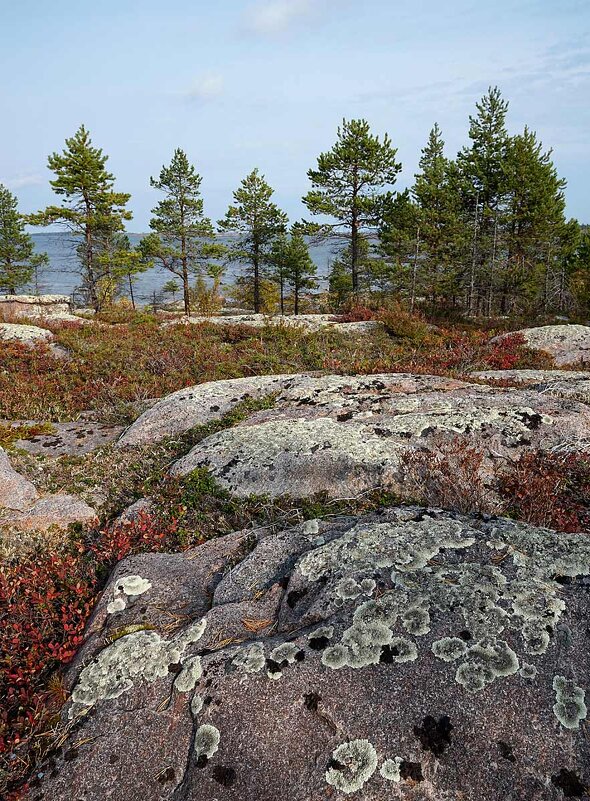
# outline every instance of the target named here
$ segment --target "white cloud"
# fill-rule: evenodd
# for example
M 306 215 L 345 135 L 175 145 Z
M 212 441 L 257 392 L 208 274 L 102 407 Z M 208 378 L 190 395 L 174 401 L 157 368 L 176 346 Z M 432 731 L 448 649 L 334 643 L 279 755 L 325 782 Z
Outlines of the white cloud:
M 262 2 L 258 2 L 249 8 L 246 14 L 245 23 L 248 30 L 256 34 L 270 36 L 282 33 L 288 30 L 312 12 L 313 8 L 311 0 L 266 0 Z
M 35 174 L 26 174 L 12 178 L 5 181 L 5 185 L 12 190 L 16 190 L 34 186 L 38 186 L 44 183 L 44 177 L 36 172 Z
M 224 87 L 224 79 L 222 75 L 218 73 L 211 72 L 200 75 L 195 81 L 186 91 L 182 92 L 183 96 L 188 99 L 194 101 L 208 101 L 214 99 L 223 93 Z

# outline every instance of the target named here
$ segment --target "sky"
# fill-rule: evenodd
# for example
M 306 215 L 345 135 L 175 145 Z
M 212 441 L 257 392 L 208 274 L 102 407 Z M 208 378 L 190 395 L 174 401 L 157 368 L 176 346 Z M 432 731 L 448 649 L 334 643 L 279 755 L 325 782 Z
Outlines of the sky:
M 586 0 L 381 0 L 165 0 L 0 0 L 0 180 L 18 196 L 21 210 L 27 214 L 53 202 L 46 161 L 83 122 L 89 128 L 94 142 L 106 152 L 119 189 L 133 194 L 129 205 L 135 217 L 128 230 L 145 231 L 159 194 L 148 183 L 170 159 L 175 147 L 183 147 L 201 175 L 206 214 L 215 220 L 222 217 L 241 179 L 257 166 L 275 190 L 275 201 L 297 220 L 305 214 L 300 197 L 309 189 L 306 173 L 321 152 L 330 149 L 342 118 L 366 118 L 375 134 L 389 133 L 404 168 L 396 186 L 401 190 L 412 183 L 420 152 L 435 120 L 440 124 L 451 158 L 468 140 L 468 118 L 489 85 L 498 85 L 509 102 L 508 129 L 514 134 L 528 124 L 553 151 L 558 172 L 567 180 L 567 212 L 584 222 L 590 222 L 590 2 Z

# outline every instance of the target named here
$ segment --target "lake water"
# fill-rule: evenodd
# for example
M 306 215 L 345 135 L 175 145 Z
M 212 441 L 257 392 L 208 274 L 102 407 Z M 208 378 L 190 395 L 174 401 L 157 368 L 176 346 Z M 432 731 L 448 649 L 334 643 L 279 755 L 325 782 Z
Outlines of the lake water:
M 48 253 L 49 262 L 38 277 L 37 283 L 25 289 L 34 293 L 74 295 L 80 284 L 80 279 L 77 273 L 77 259 L 75 251 L 76 244 L 72 237 L 64 233 L 32 233 L 32 237 L 36 251 Z M 160 293 L 163 285 L 175 276 L 161 268 L 155 267 L 139 275 L 135 278 L 134 293 L 139 304 L 149 303 L 155 293 Z M 310 244 L 310 253 L 318 269 L 318 278 L 323 287 L 326 283 L 326 278 L 329 272 L 330 262 L 334 258 L 335 244 L 328 242 L 320 244 Z M 240 264 L 229 264 L 222 286 L 228 286 L 240 271 Z M 129 238 L 132 245 L 136 245 L 142 238 L 143 234 L 129 233 Z M 223 242 L 225 237 L 220 237 L 219 241 Z

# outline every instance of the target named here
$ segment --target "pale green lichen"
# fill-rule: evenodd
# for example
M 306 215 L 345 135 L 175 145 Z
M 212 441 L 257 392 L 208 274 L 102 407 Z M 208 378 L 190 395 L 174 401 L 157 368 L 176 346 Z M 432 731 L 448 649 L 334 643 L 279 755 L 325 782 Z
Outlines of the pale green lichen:
M 107 605 L 107 614 L 113 614 L 122 611 L 126 608 L 126 604 L 124 599 L 120 597 L 116 597 L 114 600 Z
M 403 760 L 399 757 L 395 757 L 394 759 L 386 759 L 382 765 L 379 772 L 382 777 L 389 781 L 396 782 L 400 782 L 401 778 L 400 767 Z
M 464 640 L 454 637 L 451 638 L 447 637 L 433 642 L 431 649 L 436 657 L 446 662 L 456 661 L 467 653 L 468 648 Z
M 364 594 L 368 595 L 372 594 L 376 587 L 376 583 L 374 579 L 370 578 L 365 578 L 360 581 L 360 586 Z
M 262 670 L 266 662 L 263 643 L 257 642 L 240 649 L 237 655 L 233 658 L 232 664 L 239 670 L 245 673 L 256 673 Z
M 289 664 L 293 664 L 296 660 L 297 655 L 301 653 L 301 649 L 293 643 L 288 642 L 280 645 L 273 649 L 270 654 L 270 659 L 279 664 L 286 662 Z
M 332 638 L 334 634 L 334 627 L 330 625 L 328 626 L 322 626 L 316 629 L 308 635 L 308 640 L 320 639 L 324 638 L 328 640 Z
M 142 630 L 128 634 L 118 639 L 98 654 L 96 658 L 81 671 L 77 684 L 72 693 L 72 704 L 69 711 L 70 719 L 74 718 L 80 711 L 100 701 L 114 699 L 131 689 L 137 681 L 153 682 L 168 675 L 170 665 L 179 663 L 186 648 L 200 639 L 206 627 L 206 619 L 202 620 L 188 627 L 173 639 L 165 640 L 154 630 Z
M 563 676 L 555 676 L 553 680 L 553 688 L 556 693 L 556 702 L 553 707 L 554 713 L 563 727 L 570 729 L 578 729 L 580 722 L 587 718 L 587 708 L 585 702 L 585 693 L 584 689 L 576 685 L 574 681 L 570 680 Z
M 195 717 L 201 712 L 204 706 L 204 697 L 195 692 L 192 699 L 190 706 L 191 714 Z
M 177 691 L 184 693 L 192 691 L 195 687 L 197 682 L 202 676 L 202 668 L 200 656 L 195 656 L 186 660 L 183 664 L 182 670 L 175 679 L 174 686 Z
M 202 757 L 209 759 L 217 752 L 220 741 L 220 733 L 217 728 L 209 724 L 202 724 L 197 730 L 194 743 L 194 751 L 197 758 Z
M 403 637 L 394 637 L 389 645 L 389 651 L 394 662 L 399 664 L 416 660 L 418 656 L 418 652 L 415 644 Z
M 367 739 L 357 739 L 350 742 L 344 743 L 337 747 L 332 754 L 332 761 L 335 766 L 329 767 L 325 775 L 326 782 L 332 786 L 346 794 L 350 794 L 361 789 L 374 773 L 377 767 L 377 754 L 375 748 Z
M 535 666 L 527 663 L 523 663 L 519 671 L 519 675 L 526 679 L 532 679 L 536 678 L 539 669 Z
M 152 583 L 138 575 L 131 575 L 125 577 L 118 581 L 116 586 L 118 590 L 129 596 L 137 596 L 143 594 L 152 587 Z
M 326 666 L 332 669 L 339 669 L 344 667 L 347 665 L 347 661 L 349 650 L 345 646 L 338 644 L 339 645 L 332 646 L 325 649 L 322 655 L 321 662 Z
M 353 577 L 345 577 L 336 585 L 336 593 L 338 597 L 344 600 L 354 600 L 361 594 L 362 590 L 360 586 Z

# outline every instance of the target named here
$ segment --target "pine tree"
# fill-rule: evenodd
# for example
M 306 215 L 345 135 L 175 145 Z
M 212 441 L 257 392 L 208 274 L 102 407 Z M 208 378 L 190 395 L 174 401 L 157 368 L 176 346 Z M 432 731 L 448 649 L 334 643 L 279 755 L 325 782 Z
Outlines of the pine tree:
M 102 238 L 98 261 L 101 267 L 101 276 L 97 284 L 98 299 L 101 308 L 110 305 L 119 294 L 128 291 L 133 310 L 136 309 L 134 286 L 136 277 L 147 270 L 149 265 L 144 258 L 140 248 L 132 246 L 129 238 L 126 234 L 119 231 L 110 234 Z
M 272 246 L 277 237 L 286 230 L 287 216 L 271 200 L 273 190 L 258 169 L 254 169 L 241 183 L 237 190 L 233 193 L 234 204 L 229 207 L 224 219 L 218 222 L 220 230 L 236 236 L 229 246 L 229 259 L 244 264 L 244 274 L 242 278 L 242 288 L 247 284 L 251 285 L 254 309 L 255 313 L 259 313 L 262 306 L 261 285 L 267 268 L 271 261 Z
M 47 254 L 35 253 L 34 246 L 32 239 L 25 231 L 25 218 L 19 213 L 17 198 L 4 186 L 0 183 L 0 289 L 14 295 L 18 289 L 27 285 L 31 280 L 37 269 L 48 262 Z
M 150 226 L 153 232 L 142 240 L 140 247 L 146 259 L 157 262 L 165 269 L 180 279 L 182 284 L 185 315 L 190 316 L 191 310 L 190 278 L 204 273 L 210 261 L 221 258 L 225 253 L 225 246 L 214 242 L 215 233 L 211 220 L 204 215 L 204 207 L 200 190 L 202 179 L 182 149 L 176 148 L 169 166 L 163 166 L 157 179 L 150 178 L 151 186 L 165 194 L 152 211 Z
M 282 278 L 285 285 L 290 288 L 293 294 L 293 314 L 299 314 L 299 302 L 302 290 L 307 289 L 315 289 L 318 285 L 316 278 L 317 268 L 309 253 L 309 248 L 302 234 L 296 228 L 283 244 L 282 259 Z
M 554 293 L 563 299 L 565 291 L 565 270 L 560 268 L 554 270 L 556 261 L 565 266 L 566 256 L 559 253 L 566 247 L 567 231 L 565 217 L 565 181 L 559 178 L 551 157 L 551 151 L 543 152 L 542 143 L 538 141 L 535 133 L 526 128 L 524 132 L 511 138 L 507 146 L 505 168 L 507 198 L 506 219 L 506 238 L 507 256 L 501 291 L 500 311 L 505 314 L 512 299 L 519 297 L 524 290 L 531 297 L 542 296 L 546 311 L 551 304 L 551 297 Z M 543 284 L 541 288 L 537 283 L 541 273 Z M 562 299 L 557 305 L 563 306 Z
M 53 153 L 48 159 L 48 165 L 57 177 L 50 182 L 55 194 L 63 198 L 62 206 L 50 206 L 28 219 L 32 224 L 44 226 L 55 223 L 60 224 L 75 235 L 83 287 L 87 293 L 89 301 L 97 311 L 100 307 L 99 286 L 102 274 L 99 258 L 105 237 L 124 229 L 124 222 L 131 219 L 132 215 L 125 207 L 131 195 L 114 191 L 114 177 L 106 168 L 107 157 L 100 149 L 93 146 L 89 133 L 82 124 L 73 137 L 66 139 L 66 147 L 62 153 Z
M 469 136 L 472 144 L 460 152 L 457 159 L 462 185 L 464 225 L 472 227 L 471 247 L 468 259 L 466 295 L 468 312 L 471 316 L 483 309 L 486 293 L 489 298 L 493 292 L 499 246 L 499 234 L 503 225 L 503 206 L 506 191 L 505 174 L 505 160 L 508 137 L 505 120 L 509 104 L 503 100 L 499 89 L 490 87 L 487 94 L 476 104 L 477 114 L 470 117 Z
M 419 252 L 419 264 L 422 291 L 431 298 L 433 305 L 437 297 L 449 299 L 456 297 L 458 274 L 456 266 L 463 250 L 464 229 L 461 223 L 460 208 L 460 195 L 457 184 L 455 166 L 444 156 L 444 143 L 439 126 L 435 123 L 431 131 L 426 145 L 422 150 L 419 164 L 420 172 L 416 174 L 412 194 L 416 207 L 416 224 L 419 229 L 417 248 Z
M 404 190 L 393 197 L 387 206 L 379 233 L 379 253 L 383 256 L 388 267 L 387 273 L 383 274 L 383 264 L 375 263 L 380 273 L 382 283 L 386 274 L 388 280 L 390 293 L 401 294 L 407 297 L 410 306 L 413 310 L 421 279 L 419 275 L 420 243 L 420 224 L 417 205 L 413 203 L 409 190 Z M 383 283 L 380 291 L 386 290 Z
M 347 240 L 352 293 L 358 294 L 360 288 L 359 271 L 361 237 L 378 228 L 383 216 L 384 207 L 390 193 L 384 189 L 393 185 L 402 166 L 396 160 L 397 149 L 393 148 L 389 137 L 386 133 L 382 141 L 371 133 L 368 122 L 361 120 L 343 121 L 342 126 L 338 128 L 337 141 L 330 151 L 320 154 L 317 160 L 317 168 L 308 170 L 308 175 L 313 187 L 302 200 L 312 214 L 335 219 L 333 223 L 323 223 L 315 228 L 325 236 L 337 235 Z

